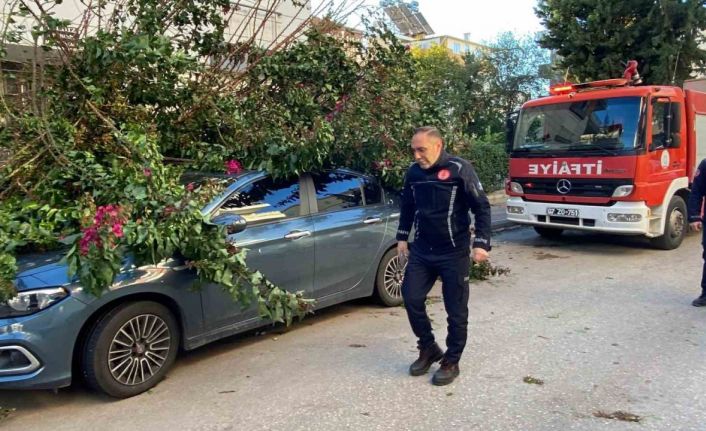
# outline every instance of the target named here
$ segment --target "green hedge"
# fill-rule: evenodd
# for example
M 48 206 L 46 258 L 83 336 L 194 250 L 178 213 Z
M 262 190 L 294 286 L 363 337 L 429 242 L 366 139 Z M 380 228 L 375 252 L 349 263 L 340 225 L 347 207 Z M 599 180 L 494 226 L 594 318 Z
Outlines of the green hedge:
M 508 173 L 508 157 L 505 150 L 504 143 L 492 142 L 472 141 L 461 155 L 465 158 L 472 162 L 486 192 L 491 192 L 503 189 L 504 185 L 504 181 Z

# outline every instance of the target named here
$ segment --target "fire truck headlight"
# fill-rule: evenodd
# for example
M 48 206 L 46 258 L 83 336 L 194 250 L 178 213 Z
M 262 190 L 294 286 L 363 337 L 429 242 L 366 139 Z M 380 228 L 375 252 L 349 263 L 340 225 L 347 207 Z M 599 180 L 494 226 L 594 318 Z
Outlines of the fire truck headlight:
M 524 214 L 524 209 L 523 207 L 515 206 L 507 206 L 507 213 L 514 214 Z
M 635 186 L 631 185 L 624 185 L 616 188 L 612 196 L 618 198 L 622 197 L 626 197 L 630 195 L 633 191 Z
M 510 191 L 514 193 L 520 194 L 524 194 L 524 192 L 523 188 L 521 184 L 517 182 L 511 182 L 510 185 Z
M 614 213 L 610 213 L 606 216 L 609 222 L 618 222 L 629 223 L 640 222 L 642 219 L 642 215 L 638 214 L 632 214 Z

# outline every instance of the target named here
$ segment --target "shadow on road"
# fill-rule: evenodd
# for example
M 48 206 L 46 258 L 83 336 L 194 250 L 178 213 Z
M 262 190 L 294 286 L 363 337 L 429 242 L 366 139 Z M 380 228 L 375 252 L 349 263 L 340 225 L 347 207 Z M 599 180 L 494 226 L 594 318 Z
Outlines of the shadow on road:
M 336 305 L 320 310 L 300 321 L 295 321 L 289 328 L 282 324 L 269 325 L 218 340 L 191 351 L 180 352 L 174 367 L 170 373 L 181 367 L 187 367 L 206 360 L 211 360 L 220 355 L 241 348 L 263 342 L 268 342 L 274 337 L 286 334 L 294 334 L 301 329 L 314 325 L 323 325 L 330 320 L 340 318 L 346 318 L 352 313 L 363 311 L 367 313 L 389 312 L 389 309 L 373 304 L 372 299 L 364 298 Z M 0 391 L 0 408 L 9 408 L 18 410 L 15 414 L 45 408 L 49 406 L 58 406 L 79 403 L 85 406 L 98 406 L 112 402 L 121 402 L 119 400 L 91 390 L 83 383 L 82 379 L 75 377 L 72 386 L 55 391 L 47 390 L 13 391 Z
M 577 231 L 566 231 L 559 237 L 555 239 L 547 239 L 538 235 L 530 228 L 521 228 L 501 233 L 497 238 L 517 245 L 539 248 L 562 248 L 574 252 L 585 252 L 605 254 L 637 254 L 649 250 L 664 252 L 653 247 L 647 237 L 633 235 L 616 235 Z M 701 235 L 693 232 L 686 235 L 685 241 Z

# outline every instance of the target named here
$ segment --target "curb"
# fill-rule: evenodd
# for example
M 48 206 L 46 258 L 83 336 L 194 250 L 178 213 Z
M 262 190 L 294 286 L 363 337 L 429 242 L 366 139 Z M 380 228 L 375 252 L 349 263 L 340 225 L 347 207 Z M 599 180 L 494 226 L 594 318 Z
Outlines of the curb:
M 491 232 L 495 233 L 496 232 L 503 231 L 509 229 L 522 227 L 524 225 L 517 224 L 511 221 L 507 220 L 502 220 L 491 224 Z

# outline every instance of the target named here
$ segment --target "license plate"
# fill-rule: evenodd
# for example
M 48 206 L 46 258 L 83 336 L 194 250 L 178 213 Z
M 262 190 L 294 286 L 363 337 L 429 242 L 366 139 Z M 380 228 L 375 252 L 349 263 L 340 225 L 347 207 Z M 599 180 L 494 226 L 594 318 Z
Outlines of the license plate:
M 553 208 L 547 208 L 547 215 L 550 216 L 560 217 L 577 218 L 579 217 L 579 209 Z

